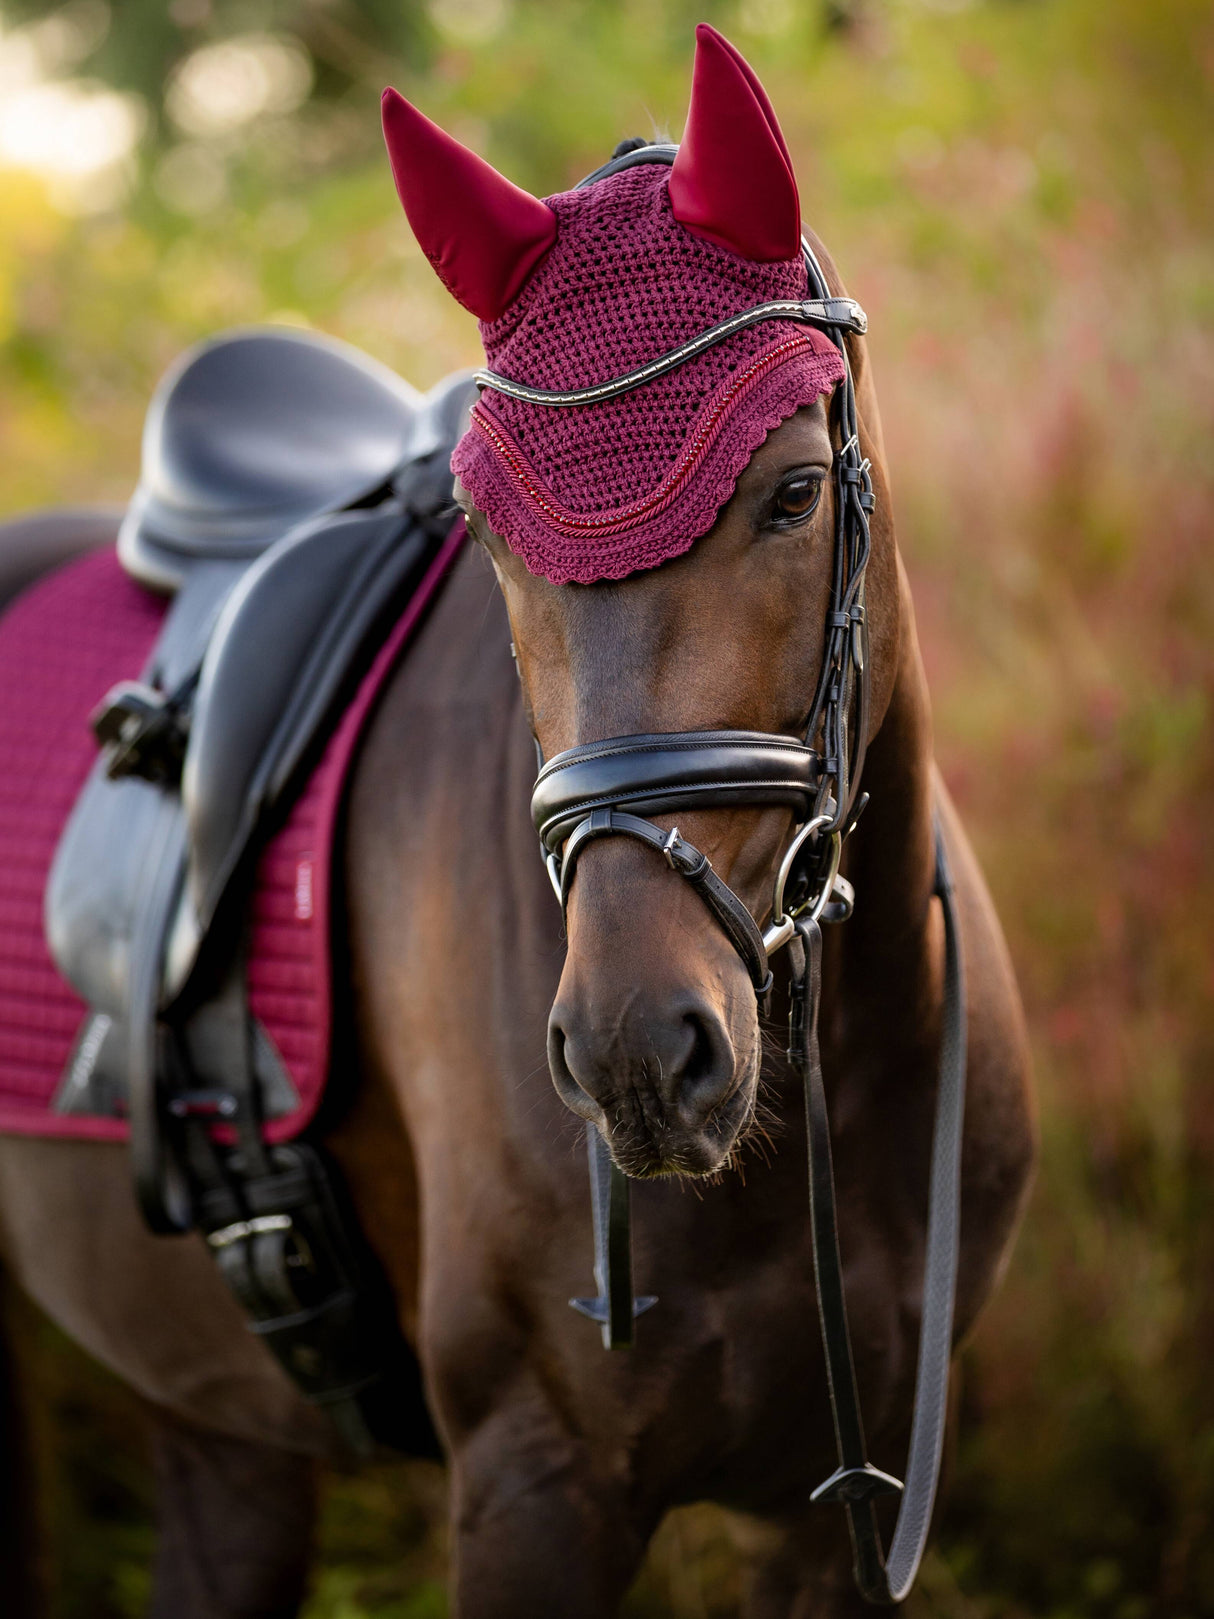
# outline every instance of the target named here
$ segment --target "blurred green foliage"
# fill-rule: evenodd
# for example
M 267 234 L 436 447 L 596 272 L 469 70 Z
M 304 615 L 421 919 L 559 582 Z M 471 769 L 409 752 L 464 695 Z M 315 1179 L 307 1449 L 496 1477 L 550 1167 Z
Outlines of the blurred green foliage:
M 985 859 L 1025 994 L 1036 1051 L 1043 1147 L 1037 1190 L 1006 1281 L 963 1358 L 963 1421 L 943 1530 L 910 1611 L 921 1619 L 1187 1619 L 1214 1614 L 1214 1020 L 1211 708 L 1214 585 L 1208 550 L 1212 497 L 1211 9 L 1196 0 L 698 0 L 435 0 L 425 6 L 377 0 L 126 0 L 73 68 L 144 96 L 151 115 L 117 201 L 73 218 L 36 177 L 0 167 L 0 509 L 125 496 L 136 478 L 141 413 L 158 373 L 186 344 L 225 325 L 266 319 L 310 322 L 361 345 L 423 385 L 478 355 L 474 324 L 439 289 L 399 215 L 379 147 L 376 98 L 389 79 L 520 182 L 541 193 L 565 186 L 602 160 L 622 134 L 680 130 L 695 21 L 706 15 L 739 42 L 767 83 L 796 159 L 805 210 L 869 312 L 903 547 L 912 575 L 943 769 Z M 147 1489 L 113 1440 L 112 1393 L 61 1344 L 48 1351 L 47 1447 L 62 1619 L 133 1616 L 145 1587 Z M 441 1478 L 405 1465 L 332 1485 L 311 1619 L 443 1614 Z M 174 86 L 198 49 L 254 33 L 307 53 L 313 88 L 306 100 L 203 134 L 174 122 Z M 699 1509 L 676 1515 L 660 1535 L 630 1611 L 698 1619 L 735 1612 L 736 1583 L 717 1519 Z M 3 0 L 5 24 L 47 16 L 45 5 Z

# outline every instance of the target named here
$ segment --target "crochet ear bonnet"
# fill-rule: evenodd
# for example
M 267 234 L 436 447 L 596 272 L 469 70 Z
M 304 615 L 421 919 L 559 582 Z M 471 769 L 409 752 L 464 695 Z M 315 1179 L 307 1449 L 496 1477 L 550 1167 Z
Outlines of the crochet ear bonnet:
M 419 242 L 446 287 L 479 318 L 488 370 L 527 388 L 566 393 L 590 388 L 636 371 L 726 320 L 768 302 L 809 296 L 801 250 L 799 201 L 788 152 L 766 94 L 746 62 L 713 28 L 700 25 L 687 130 L 672 166 L 645 161 L 541 202 L 511 184 L 389 89 L 383 96 L 384 129 L 398 193 Z M 519 399 L 486 384 L 452 460 L 453 469 L 495 530 L 532 571 L 558 584 L 614 580 L 682 554 L 711 527 L 750 458 L 772 429 L 834 387 L 844 376 L 843 356 L 824 333 L 791 320 L 768 319 L 742 328 L 669 371 L 611 398 L 560 408 Z

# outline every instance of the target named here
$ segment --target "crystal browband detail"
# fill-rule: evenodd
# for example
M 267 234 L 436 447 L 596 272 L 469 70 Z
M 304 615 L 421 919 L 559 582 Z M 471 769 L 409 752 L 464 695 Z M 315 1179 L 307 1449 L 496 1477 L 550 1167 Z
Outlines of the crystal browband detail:
M 789 320 L 863 335 L 867 330 L 867 317 L 859 304 L 850 298 L 834 297 L 819 299 L 771 301 L 740 312 L 636 370 L 603 383 L 568 391 L 533 388 L 485 368 L 474 372 L 476 386 L 491 389 L 522 402 L 549 407 L 573 407 L 601 402 L 622 395 L 671 371 L 745 328 L 769 320 Z
M 690 443 L 686 445 L 678 461 L 657 488 L 628 506 L 603 514 L 580 515 L 561 508 L 541 486 L 517 447 L 503 431 L 502 424 L 479 405 L 471 411 L 471 428 L 486 437 L 511 475 L 524 500 L 549 523 L 566 532 L 584 535 L 612 535 L 624 532 L 667 504 L 702 460 L 718 424 L 736 398 L 752 382 L 795 355 L 811 352 L 809 338 L 798 332 L 761 356 L 736 376 L 701 421 Z

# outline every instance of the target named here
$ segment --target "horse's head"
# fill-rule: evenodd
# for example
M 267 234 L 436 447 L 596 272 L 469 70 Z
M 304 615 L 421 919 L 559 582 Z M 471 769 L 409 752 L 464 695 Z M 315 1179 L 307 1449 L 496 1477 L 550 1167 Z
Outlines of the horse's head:
M 536 736 L 545 758 L 603 738 L 730 729 L 795 735 L 804 727 L 822 647 L 823 611 L 829 583 L 834 502 L 828 487 L 832 456 L 826 412 L 820 401 L 783 423 L 754 454 L 714 527 L 687 554 L 622 581 L 556 585 L 533 575 L 470 504 L 471 530 L 490 552 L 508 604 L 519 668 Z M 627 837 L 593 841 L 580 857 L 567 904 L 569 951 L 549 1026 L 549 1061 L 556 1088 L 570 1108 L 602 1126 L 622 1167 L 634 1172 L 713 1170 L 721 1163 L 753 1109 L 760 1057 L 756 994 L 741 957 L 695 891 L 652 850 Z M 789 808 L 738 806 L 655 814 L 656 825 L 680 830 L 759 919 L 771 904 L 773 869 L 790 830 Z
M 850 383 L 836 334 L 861 322 L 825 284 L 813 252 L 802 252 L 797 187 L 774 115 L 751 71 L 713 30 L 701 29 L 691 110 L 683 146 L 629 151 L 575 191 L 542 203 L 518 191 L 389 92 L 384 115 L 397 183 L 417 235 L 448 287 L 480 317 L 491 371 L 453 464 L 471 532 L 490 554 L 506 600 L 527 708 L 547 768 L 536 795 L 537 818 L 566 907 L 569 949 L 549 1027 L 549 1061 L 556 1088 L 570 1109 L 600 1126 L 622 1168 L 635 1175 L 711 1172 L 725 1160 L 755 1107 L 766 960 L 759 925 L 771 919 L 775 878 L 797 828 L 818 824 L 800 880 L 828 900 L 831 833 L 843 823 L 864 717 L 856 695 L 870 638 L 863 595 L 869 496 Z

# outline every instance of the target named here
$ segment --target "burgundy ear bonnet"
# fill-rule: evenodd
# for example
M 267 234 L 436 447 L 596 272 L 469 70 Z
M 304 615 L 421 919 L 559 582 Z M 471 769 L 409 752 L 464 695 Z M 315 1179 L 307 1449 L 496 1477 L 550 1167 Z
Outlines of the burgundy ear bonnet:
M 766 95 L 748 65 L 717 32 L 700 25 L 688 126 L 673 167 L 647 161 L 543 202 L 516 188 L 390 90 L 384 96 L 384 132 L 401 201 L 426 255 L 453 295 L 479 317 L 488 369 L 532 389 L 574 391 L 621 377 L 757 304 L 808 296 L 796 185 L 785 145 Z M 556 409 L 484 388 L 451 465 L 491 524 L 532 571 L 558 584 L 620 578 L 682 554 L 711 526 L 753 453 L 773 428 L 843 380 L 843 357 L 824 332 L 790 320 L 771 319 L 744 328 L 642 386 L 602 401 Z

